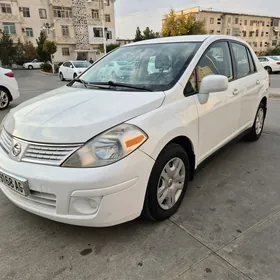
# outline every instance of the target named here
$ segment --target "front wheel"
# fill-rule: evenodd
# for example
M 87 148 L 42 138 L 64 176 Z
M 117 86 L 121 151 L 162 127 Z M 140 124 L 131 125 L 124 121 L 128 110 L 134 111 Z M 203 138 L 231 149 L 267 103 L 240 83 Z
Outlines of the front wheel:
M 245 139 L 251 141 L 257 141 L 260 137 L 262 133 L 264 125 L 266 110 L 265 104 L 261 102 L 257 111 L 253 127 L 250 130 Z
M 155 221 L 161 221 L 170 217 L 177 211 L 184 197 L 187 188 L 189 175 L 189 160 L 186 151 L 178 144 L 173 143 L 167 145 L 161 153 L 156 161 L 151 173 L 147 188 L 143 211 L 143 215 L 148 218 Z
M 64 81 L 65 79 L 62 72 L 60 72 L 59 77 L 61 81 Z
M 33 68 L 32 64 L 31 66 L 30 64 L 28 67 L 29 70 L 32 70 Z

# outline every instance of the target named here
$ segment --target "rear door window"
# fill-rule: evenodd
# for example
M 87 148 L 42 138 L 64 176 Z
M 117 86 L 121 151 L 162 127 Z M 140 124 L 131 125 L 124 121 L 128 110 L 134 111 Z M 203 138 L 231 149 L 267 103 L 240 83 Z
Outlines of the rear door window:
M 250 71 L 251 73 L 255 73 L 256 71 L 256 69 L 254 61 L 252 57 L 252 55 L 249 49 L 247 47 L 247 54 L 249 59 Z
M 251 72 L 249 61 L 247 53 L 247 48 L 243 45 L 236 43 L 232 43 L 232 48 L 234 53 L 234 57 L 236 64 L 236 79 L 244 77 L 250 74 Z

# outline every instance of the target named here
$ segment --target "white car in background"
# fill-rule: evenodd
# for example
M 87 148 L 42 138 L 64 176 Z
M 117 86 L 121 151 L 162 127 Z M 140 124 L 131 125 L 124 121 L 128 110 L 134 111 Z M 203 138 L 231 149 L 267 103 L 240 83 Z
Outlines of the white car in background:
M 23 64 L 23 68 L 31 70 L 34 69 L 40 69 L 42 64 L 42 62 L 37 59 L 35 59 L 31 62 L 28 62 Z
M 19 98 L 20 94 L 19 91 L 18 84 L 14 76 L 14 73 L 9 69 L 5 69 L 0 67 L 0 110 L 6 109 L 9 106 L 10 102 L 18 98 Z
M 92 65 L 87 61 L 66 61 L 60 66 L 59 71 L 59 77 L 61 81 L 74 79 L 88 69 L 88 67 Z
M 258 58 L 260 62 L 268 73 L 270 74 L 275 72 L 279 72 L 280 70 L 280 59 L 276 56 L 264 56 L 262 57 L 258 57 Z
M 123 46 L 105 56 L 85 72 L 65 86 L 31 99 L 12 109 L 2 123 L 0 134 L 0 187 L 7 198 L 20 207 L 30 212 L 56 221 L 83 226 L 109 226 L 132 220 L 141 215 L 156 221 L 161 221 L 170 217 L 177 211 L 186 194 L 186 189 L 196 170 L 207 158 L 240 134 L 246 134 L 247 140 L 256 141 L 261 137 L 267 110 L 269 79 L 268 74 L 261 65 L 251 47 L 245 42 L 235 37 L 223 36 L 200 35 L 171 37 L 143 41 Z M 131 53 L 134 55 L 133 60 L 138 62 L 130 82 L 119 82 L 111 77 L 105 80 L 100 77 L 100 71 L 119 59 L 126 57 Z M 155 56 L 154 72 L 148 73 L 149 60 Z M 210 56 L 215 51 L 222 55 L 218 60 Z M 21 219 L 15 215 L 12 219 Z

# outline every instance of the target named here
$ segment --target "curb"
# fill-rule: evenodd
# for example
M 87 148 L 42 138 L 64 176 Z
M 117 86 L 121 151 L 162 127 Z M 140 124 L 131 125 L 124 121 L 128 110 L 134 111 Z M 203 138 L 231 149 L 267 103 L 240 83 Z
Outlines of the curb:
M 270 99 L 271 98 L 280 98 L 280 89 L 278 88 L 270 88 L 268 91 Z
M 56 76 L 58 75 L 56 74 L 45 72 L 41 70 L 40 69 L 40 73 L 45 74 L 43 75 Z

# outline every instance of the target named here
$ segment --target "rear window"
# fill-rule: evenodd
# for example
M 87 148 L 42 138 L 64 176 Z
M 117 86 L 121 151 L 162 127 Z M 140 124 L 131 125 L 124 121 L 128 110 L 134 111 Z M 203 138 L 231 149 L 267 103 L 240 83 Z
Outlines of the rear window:
M 77 68 L 86 68 L 91 64 L 89 62 L 85 61 L 84 62 L 82 61 L 80 62 L 73 62 L 73 63 L 76 69 Z

